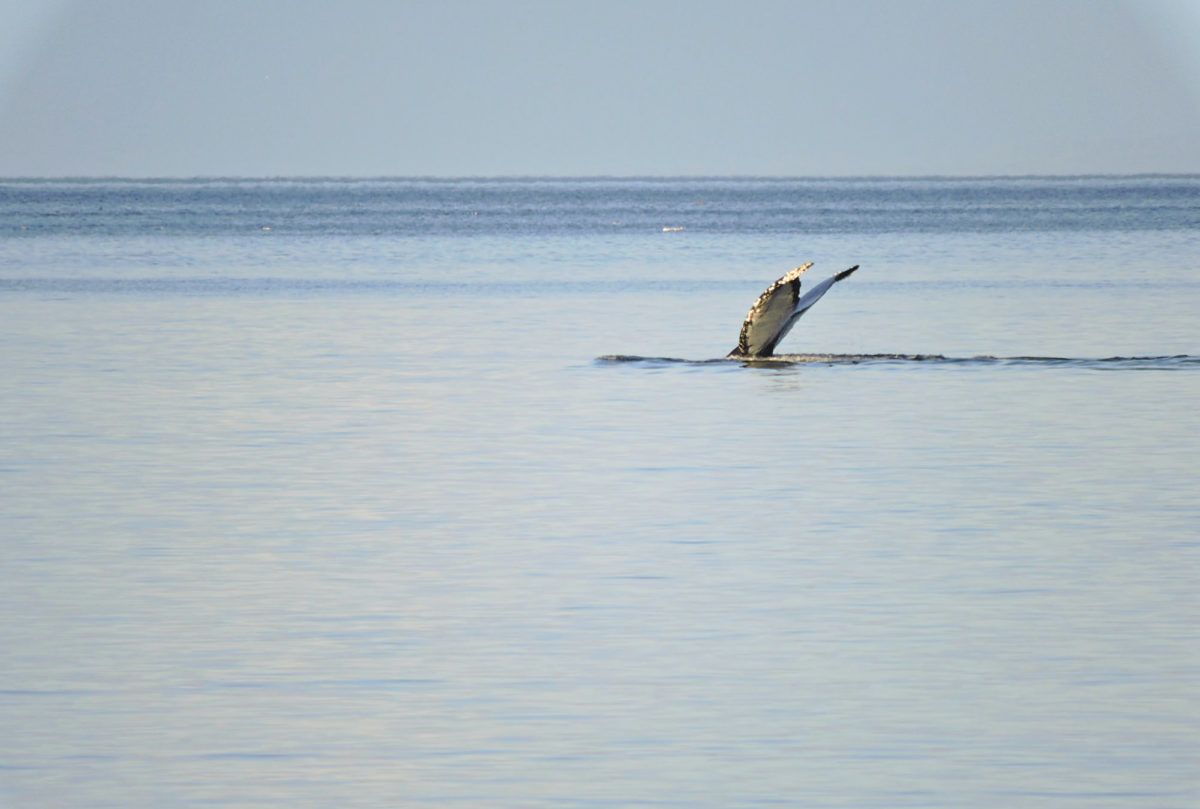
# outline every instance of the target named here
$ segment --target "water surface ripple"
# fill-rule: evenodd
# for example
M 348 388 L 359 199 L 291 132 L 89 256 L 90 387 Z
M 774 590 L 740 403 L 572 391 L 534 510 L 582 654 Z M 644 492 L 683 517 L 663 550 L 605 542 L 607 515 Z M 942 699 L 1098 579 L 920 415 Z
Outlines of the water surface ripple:
M 1200 474 L 1200 177 L 957 179 L 0 180 L 0 805 L 18 807 L 704 807 L 1192 809 L 1200 804 L 1200 540 Z M 747 307 L 771 280 L 808 259 L 821 271 L 863 267 L 820 301 L 768 361 L 717 360 L 733 347 Z

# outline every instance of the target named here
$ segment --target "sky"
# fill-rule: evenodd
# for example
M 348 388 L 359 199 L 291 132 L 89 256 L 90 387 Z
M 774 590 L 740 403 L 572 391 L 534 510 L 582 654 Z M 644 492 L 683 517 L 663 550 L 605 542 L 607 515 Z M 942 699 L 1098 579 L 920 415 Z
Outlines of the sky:
M 1200 0 L 534 0 L 340 0 L 336 3 L 310 0 L 0 0 L 0 176 L 396 176 L 967 175 L 1200 172 Z

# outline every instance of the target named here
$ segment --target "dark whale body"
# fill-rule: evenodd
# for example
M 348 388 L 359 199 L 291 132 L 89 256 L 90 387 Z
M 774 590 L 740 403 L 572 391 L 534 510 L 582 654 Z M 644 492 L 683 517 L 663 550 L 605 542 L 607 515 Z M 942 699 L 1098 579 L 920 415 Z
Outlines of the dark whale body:
M 775 354 L 776 349 L 802 315 L 806 312 L 833 286 L 859 269 L 857 264 L 818 283 L 802 295 L 800 277 L 812 266 L 811 262 L 790 270 L 768 287 L 758 298 L 750 309 L 742 325 L 737 346 L 723 358 L 700 360 L 616 354 L 598 357 L 596 361 L 606 363 L 633 363 L 655 366 L 669 365 L 706 366 L 736 363 L 744 367 L 780 367 L 802 365 L 840 365 L 914 363 L 941 365 L 998 365 L 1082 368 L 1112 370 L 1126 369 L 1183 370 L 1200 370 L 1200 356 L 1185 354 L 1145 356 L 1114 356 L 1098 358 L 1074 358 L 1050 356 L 1003 356 L 983 355 L 956 357 L 933 354 L 874 353 L 870 354 L 791 353 Z

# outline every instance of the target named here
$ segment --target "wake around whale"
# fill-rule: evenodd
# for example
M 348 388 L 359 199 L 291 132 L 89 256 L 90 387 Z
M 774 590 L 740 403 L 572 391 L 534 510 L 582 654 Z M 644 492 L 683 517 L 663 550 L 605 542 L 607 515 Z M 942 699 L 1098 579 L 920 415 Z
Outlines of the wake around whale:
M 742 325 L 736 346 L 723 358 L 696 361 L 665 357 L 648 357 L 629 355 L 607 355 L 597 358 L 599 362 L 704 365 L 734 361 L 747 365 L 846 364 L 889 362 L 1045 364 L 1111 369 L 1124 368 L 1159 369 L 1200 368 L 1200 356 L 1180 355 L 1126 357 L 1120 356 L 1092 359 L 1029 356 L 1001 357 L 988 355 L 971 357 L 948 357 L 938 354 L 775 354 L 776 349 L 802 316 L 836 284 L 852 275 L 860 266 L 855 265 L 821 281 L 803 294 L 801 278 L 814 264 L 810 261 L 787 272 L 763 291 L 751 307 Z

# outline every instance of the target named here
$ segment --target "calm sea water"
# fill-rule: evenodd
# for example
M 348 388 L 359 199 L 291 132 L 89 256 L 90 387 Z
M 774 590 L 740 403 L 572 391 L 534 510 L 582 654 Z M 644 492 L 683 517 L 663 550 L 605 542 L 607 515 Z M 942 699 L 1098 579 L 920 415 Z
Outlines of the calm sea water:
M 1200 177 L 960 180 L 389 180 L 3 181 L 0 194 L 0 802 L 2 807 L 630 807 L 1196 807 L 1200 796 Z M 803 363 L 790 365 L 597 360 L 611 354 L 710 360 L 729 351 L 750 302 L 778 274 L 811 259 L 813 279 L 860 263 L 794 330 L 783 351 L 1058 357 L 1061 361 Z

